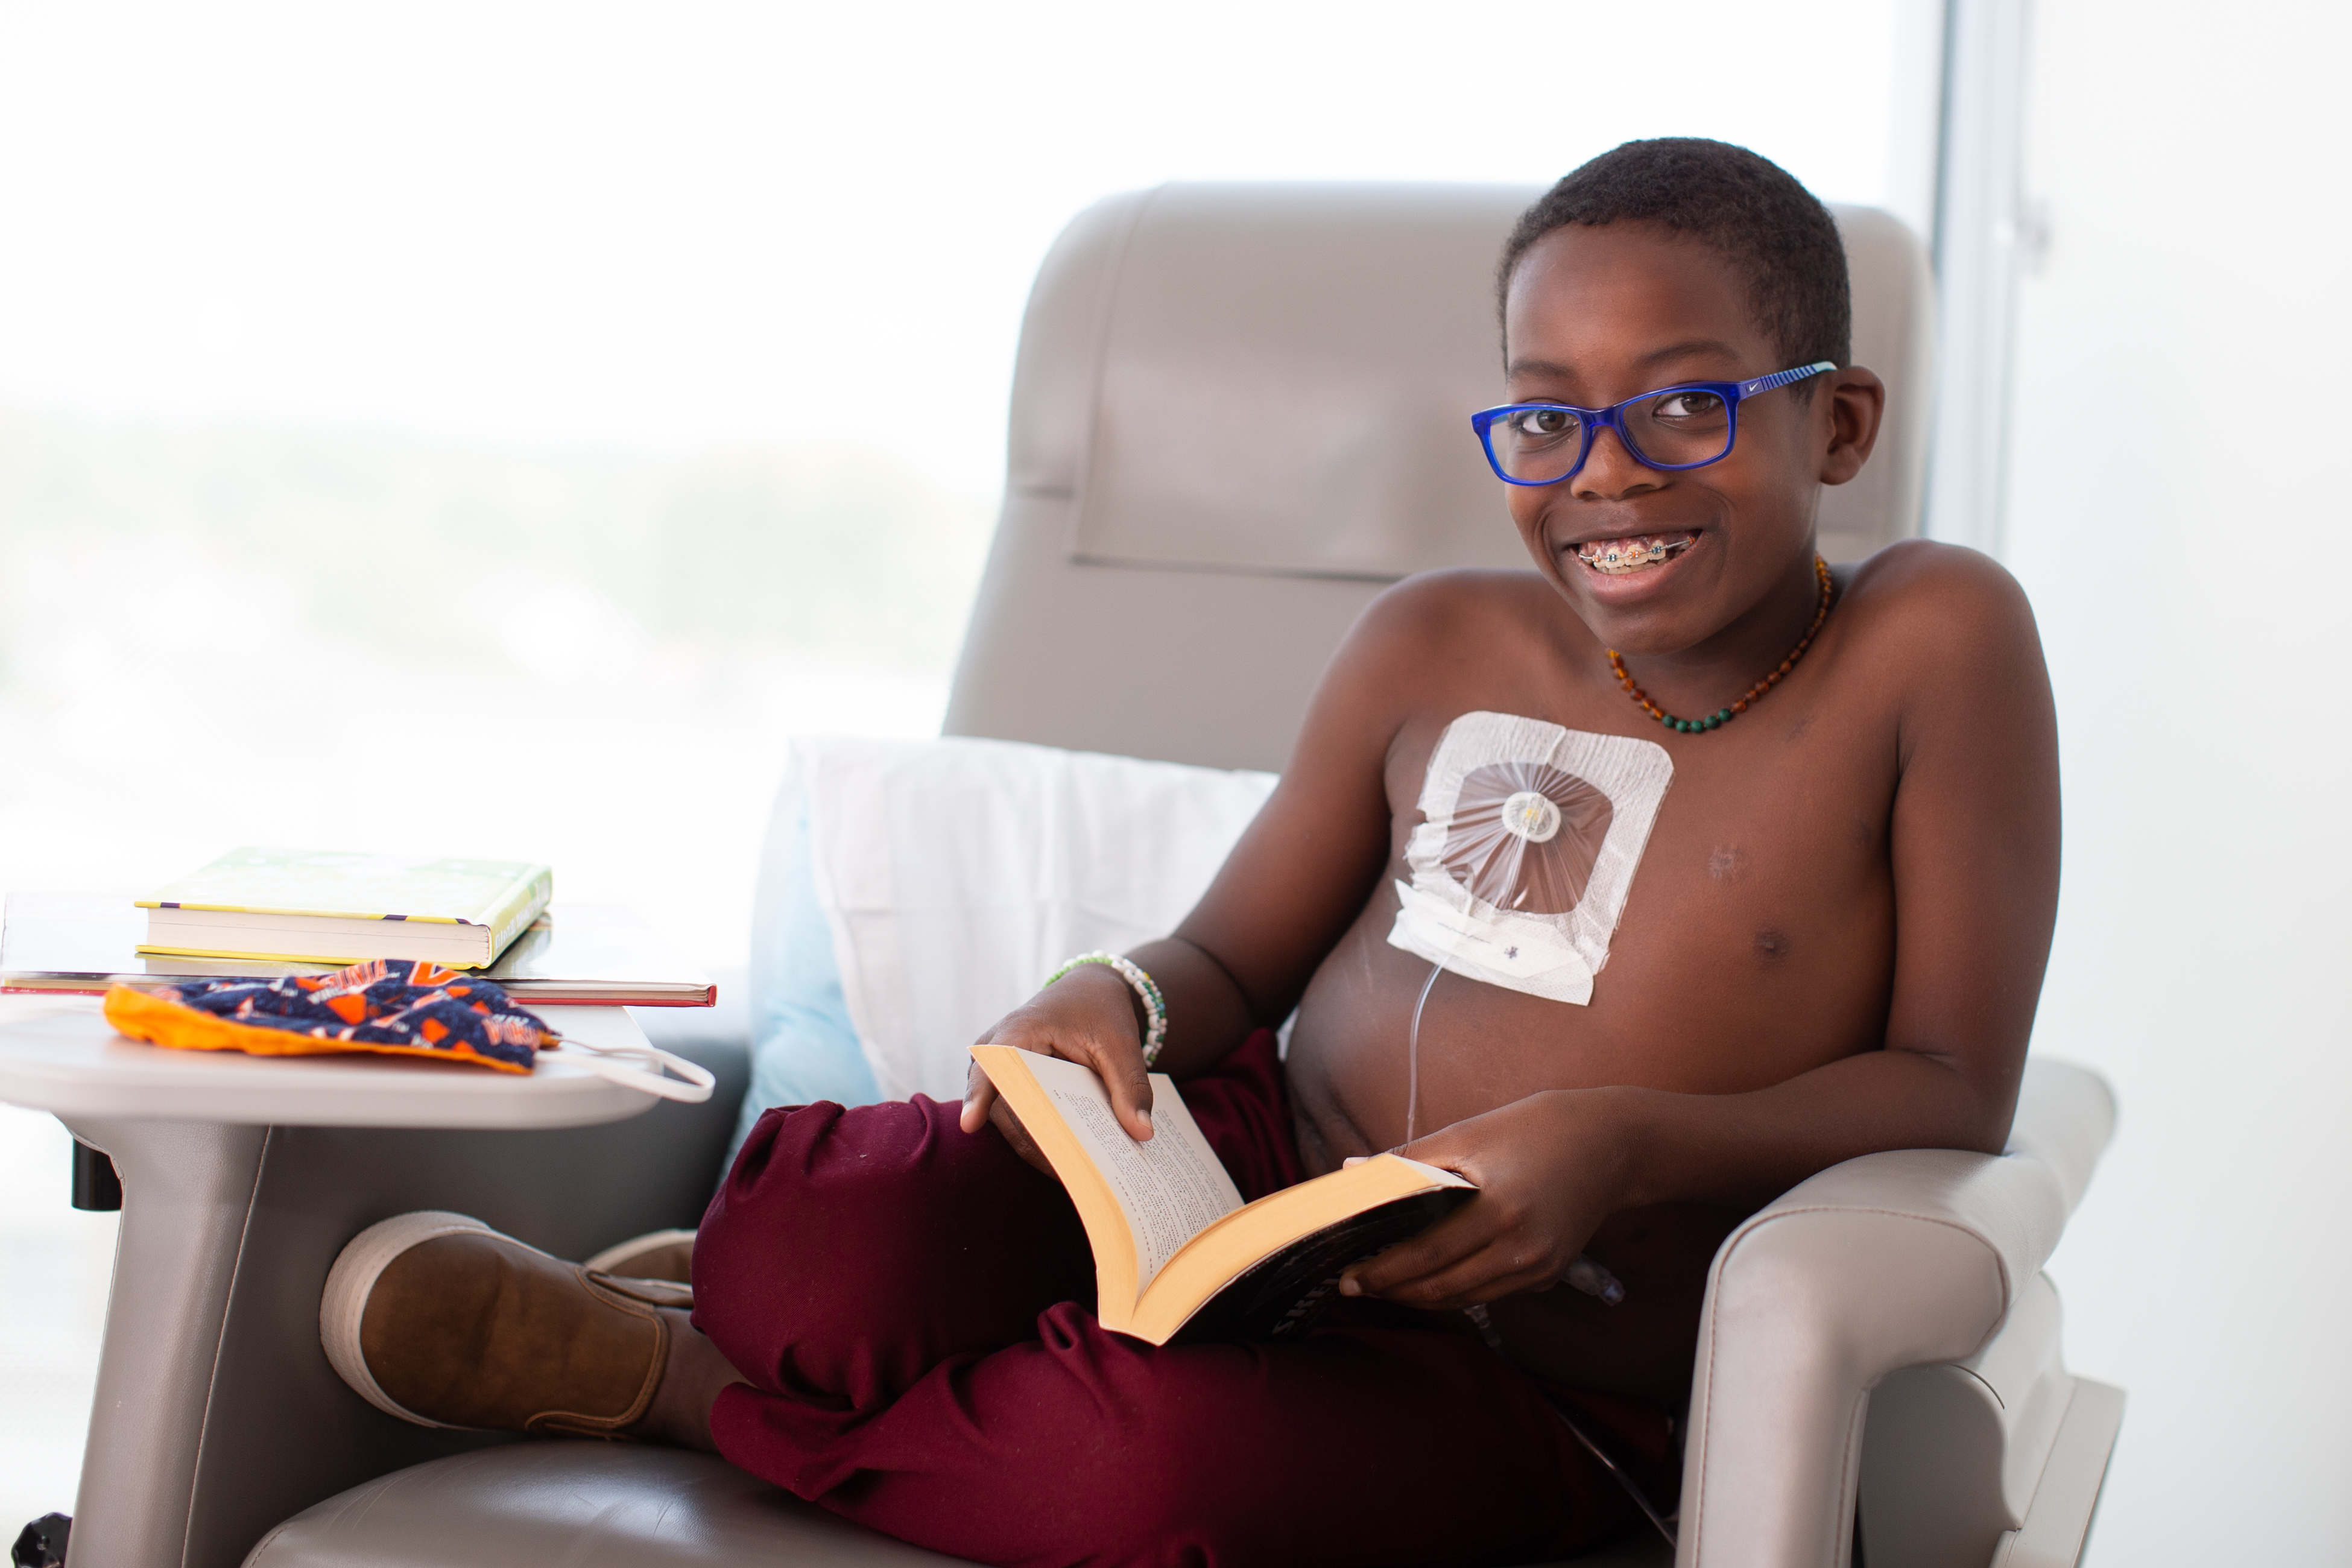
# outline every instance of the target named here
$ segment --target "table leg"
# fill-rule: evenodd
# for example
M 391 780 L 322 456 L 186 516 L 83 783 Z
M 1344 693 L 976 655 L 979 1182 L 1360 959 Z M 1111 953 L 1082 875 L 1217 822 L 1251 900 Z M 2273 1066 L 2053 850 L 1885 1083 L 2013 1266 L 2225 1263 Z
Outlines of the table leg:
M 74 1561 L 131 1568 L 178 1568 L 184 1560 L 201 1436 L 240 1246 L 255 1198 L 268 1128 L 205 1122 L 75 1117 L 67 1122 L 74 1136 L 110 1156 L 122 1181 L 123 1205 L 97 1388 L 73 1524 Z

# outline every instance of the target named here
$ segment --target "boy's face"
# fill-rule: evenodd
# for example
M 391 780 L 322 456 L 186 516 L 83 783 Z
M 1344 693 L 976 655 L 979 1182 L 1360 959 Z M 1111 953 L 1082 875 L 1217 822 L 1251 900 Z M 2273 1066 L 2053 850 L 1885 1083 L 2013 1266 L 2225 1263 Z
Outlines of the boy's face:
M 1667 472 L 1636 463 L 1613 429 L 1597 432 L 1583 467 L 1573 478 L 1545 488 L 1507 487 L 1511 512 L 1534 559 L 1602 643 L 1629 654 L 1674 653 L 1705 642 L 1797 579 L 1809 585 L 1819 485 L 1843 482 L 1859 469 L 1875 434 L 1884 387 L 1866 369 L 1814 377 L 1809 401 L 1793 386 L 1759 395 L 1738 405 L 1735 447 L 1717 464 Z M 1567 226 L 1542 237 L 1519 262 L 1506 297 L 1505 334 L 1508 400 L 1604 407 L 1647 391 L 1692 381 L 1740 381 L 1792 367 L 1750 314 L 1746 279 L 1730 261 L 1656 225 L 1624 221 L 1601 226 Z M 1664 542 L 1674 548 L 1661 563 L 1607 574 L 1580 557 L 1605 541 Z

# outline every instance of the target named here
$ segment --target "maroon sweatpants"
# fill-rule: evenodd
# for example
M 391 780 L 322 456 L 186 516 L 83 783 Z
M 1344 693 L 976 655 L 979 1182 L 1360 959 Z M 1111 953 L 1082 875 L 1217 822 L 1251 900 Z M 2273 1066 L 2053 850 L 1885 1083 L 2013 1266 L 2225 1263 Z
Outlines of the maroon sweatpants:
M 1091 1250 L 1060 1184 L 1023 1163 L 992 1128 L 969 1137 L 957 1128 L 959 1107 L 919 1098 L 847 1110 L 827 1103 L 769 1111 L 756 1125 L 703 1222 L 694 1251 L 695 1321 L 749 1382 L 719 1395 L 711 1422 L 721 1452 L 736 1465 L 835 1511 L 909 1542 L 1003 1568 L 1146 1564 L 1212 1568 L 1518 1563 L 1558 1558 L 1637 1522 L 1633 1507 L 1524 1376 L 1456 1314 L 1425 1314 L 1375 1301 L 1343 1301 L 1297 1341 L 1153 1347 L 1097 1324 Z M 1271 1032 L 1260 1032 L 1217 1070 L 1182 1085 L 1183 1100 L 1247 1198 L 1292 1184 L 1300 1174 Z M 1664 1485 L 1665 1417 L 1623 1400 L 1570 1395 L 1581 1425 Z

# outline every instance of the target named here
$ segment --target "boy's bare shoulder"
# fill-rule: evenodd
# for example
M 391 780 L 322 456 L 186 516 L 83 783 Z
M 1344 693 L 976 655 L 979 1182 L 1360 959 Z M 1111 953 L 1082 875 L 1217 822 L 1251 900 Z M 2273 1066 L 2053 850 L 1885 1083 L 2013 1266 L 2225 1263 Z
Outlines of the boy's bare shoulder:
M 1382 644 L 1399 643 L 1426 650 L 1429 639 L 1470 627 L 1492 630 L 1498 624 L 1536 626 L 1559 619 L 1563 607 L 1556 591 L 1533 571 L 1466 568 L 1440 569 L 1406 577 L 1382 591 L 1362 615 L 1360 629 Z
M 2037 710 L 2048 704 L 2048 679 L 2034 617 L 2022 587 L 2000 563 L 1975 550 L 1916 539 L 1891 545 L 1853 566 L 1838 614 L 1846 618 L 1853 647 L 1910 721 L 1945 716 L 1976 728 L 2022 697 Z
M 2021 585 L 1998 562 L 1972 549 L 1924 540 L 1910 540 L 1889 545 L 1852 567 L 1842 607 L 1877 657 L 1916 657 L 1942 661 L 1972 651 L 2000 655 L 2030 650 L 2038 661 L 2038 638 L 2030 605 Z
M 1527 640 L 1583 634 L 1554 589 L 1532 571 L 1452 568 L 1414 574 L 1381 591 L 1359 616 L 1327 673 L 1326 683 L 1374 684 L 1408 707 L 1427 694 L 1432 682 L 1449 687 L 1469 668 L 1490 664 Z
M 1310 708 L 1305 735 L 1393 736 L 1412 716 L 1458 700 L 1463 690 L 1491 679 L 1491 672 L 1528 655 L 1531 640 L 1562 636 L 1561 623 L 1582 632 L 1552 589 L 1534 573 L 1460 568 L 1415 574 L 1386 588 L 1361 612 L 1326 668 Z
M 1383 781 L 1396 739 L 1419 718 L 1463 711 L 1465 693 L 1490 685 L 1495 670 L 1523 663 L 1527 638 L 1543 636 L 1545 618 L 1580 627 L 1555 592 L 1534 573 L 1459 568 L 1416 574 L 1383 589 L 1359 616 L 1321 675 L 1284 775 L 1284 790 L 1305 789 L 1302 779 L 1345 788 L 1369 781 L 1379 826 L 1388 819 Z

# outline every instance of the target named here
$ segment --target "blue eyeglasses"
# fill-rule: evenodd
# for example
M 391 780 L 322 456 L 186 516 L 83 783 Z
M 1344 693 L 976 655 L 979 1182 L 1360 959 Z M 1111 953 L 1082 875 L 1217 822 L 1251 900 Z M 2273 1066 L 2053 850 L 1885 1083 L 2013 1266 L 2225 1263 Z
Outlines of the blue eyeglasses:
M 1645 467 L 1668 471 L 1693 469 L 1719 461 L 1731 451 L 1736 437 L 1738 405 L 1745 399 L 1837 369 L 1832 362 L 1821 362 L 1743 382 L 1694 382 L 1647 392 L 1606 408 L 1585 408 L 1556 403 L 1515 404 L 1480 411 L 1470 417 L 1496 475 L 1508 484 L 1531 487 L 1555 484 L 1574 477 L 1584 466 L 1599 429 L 1615 428 L 1628 453 Z

